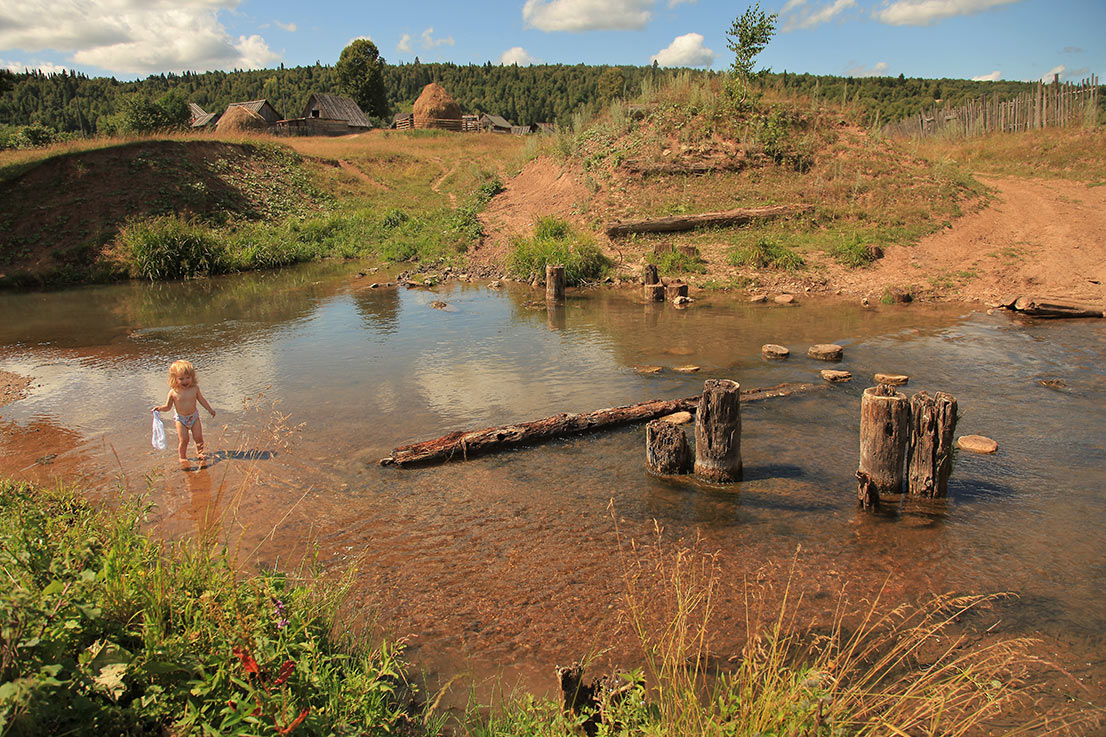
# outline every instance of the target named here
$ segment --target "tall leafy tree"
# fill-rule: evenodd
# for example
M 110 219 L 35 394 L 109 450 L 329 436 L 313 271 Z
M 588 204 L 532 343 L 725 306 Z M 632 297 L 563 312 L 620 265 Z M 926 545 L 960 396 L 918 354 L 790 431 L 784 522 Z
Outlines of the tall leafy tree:
M 760 8 L 759 3 L 754 3 L 740 16 L 734 20 L 727 34 L 727 46 L 735 56 L 730 68 L 731 75 L 744 101 L 748 91 L 748 85 L 754 75 L 753 71 L 756 57 L 763 51 L 775 33 L 777 14 L 767 14 Z
M 386 63 L 375 44 L 367 39 L 357 39 L 351 43 L 342 51 L 335 69 L 340 89 L 357 103 L 367 115 L 381 118 L 387 116 L 389 110 L 384 80 L 384 74 Z

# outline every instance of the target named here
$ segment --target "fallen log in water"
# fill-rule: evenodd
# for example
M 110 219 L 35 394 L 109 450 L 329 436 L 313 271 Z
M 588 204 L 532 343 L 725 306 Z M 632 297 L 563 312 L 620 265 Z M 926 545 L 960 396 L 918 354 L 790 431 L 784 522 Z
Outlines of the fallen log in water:
M 701 397 L 695 396 L 684 399 L 668 400 L 651 400 L 637 404 L 597 410 L 589 413 L 564 413 L 538 420 L 472 431 L 456 431 L 438 438 L 398 447 L 387 457 L 378 461 L 381 466 L 401 466 L 449 462 L 453 460 L 465 460 L 473 456 L 600 429 L 650 420 L 679 411 L 695 412 Z M 784 383 L 772 387 L 741 391 L 741 403 L 807 392 L 825 386 L 805 383 Z
M 779 205 L 757 208 L 746 208 L 695 215 L 677 216 L 613 224 L 607 227 L 606 232 L 610 238 L 638 233 L 675 232 L 691 230 L 702 227 L 729 226 L 740 225 L 756 220 L 771 219 L 810 212 L 814 207 L 806 205 Z
M 1020 313 L 1036 317 L 1047 318 L 1099 318 L 1106 317 L 1106 312 L 1100 309 L 1081 306 L 1042 302 L 1026 297 L 1020 297 L 1009 307 Z

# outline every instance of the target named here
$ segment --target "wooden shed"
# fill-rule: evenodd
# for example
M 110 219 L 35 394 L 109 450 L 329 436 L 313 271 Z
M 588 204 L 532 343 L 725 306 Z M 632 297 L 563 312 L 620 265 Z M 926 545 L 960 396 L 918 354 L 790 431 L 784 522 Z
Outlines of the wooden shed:
M 216 113 L 208 113 L 200 106 L 193 102 L 188 103 L 190 114 L 190 127 L 197 128 L 213 127 L 217 121 L 219 117 Z
M 276 124 L 282 117 L 266 99 L 241 102 L 235 102 L 228 105 L 228 110 L 233 107 L 241 107 L 261 117 L 269 124 Z
M 481 127 L 485 132 L 508 133 L 512 132 L 512 124 L 501 116 L 486 113 L 480 116 L 480 123 Z
M 414 128 L 414 124 L 413 113 L 407 112 L 396 113 L 389 128 L 401 130 Z
M 277 123 L 277 132 L 283 135 L 322 136 L 335 136 L 367 131 L 373 126 L 356 102 L 349 98 L 325 93 L 314 93 L 309 96 L 301 118 L 282 120 Z

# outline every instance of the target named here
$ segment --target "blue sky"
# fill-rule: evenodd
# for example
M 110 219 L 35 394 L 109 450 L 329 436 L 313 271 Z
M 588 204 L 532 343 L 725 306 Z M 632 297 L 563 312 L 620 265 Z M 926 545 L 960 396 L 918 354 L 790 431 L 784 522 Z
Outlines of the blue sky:
M 713 0 L 497 0 L 492 2 L 293 0 L 0 0 L 0 66 L 18 71 L 71 69 L 128 80 L 154 73 L 335 63 L 342 48 L 355 37 L 371 37 L 388 63 L 444 61 L 474 63 L 650 64 L 725 69 L 731 59 L 724 32 L 747 5 Z M 761 7 L 779 14 L 778 33 L 758 61 L 774 70 L 855 76 L 875 75 L 1030 80 L 1057 73 L 1071 81 L 1106 72 L 1106 0 L 770 0 Z

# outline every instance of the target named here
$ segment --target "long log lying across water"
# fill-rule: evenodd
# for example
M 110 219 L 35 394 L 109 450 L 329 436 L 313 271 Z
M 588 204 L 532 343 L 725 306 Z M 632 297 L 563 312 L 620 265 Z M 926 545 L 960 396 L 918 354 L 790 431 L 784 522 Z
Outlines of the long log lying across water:
M 699 395 L 690 398 L 671 400 L 651 400 L 637 404 L 603 409 L 587 413 L 564 413 L 538 420 L 472 431 L 456 431 L 434 439 L 397 447 L 391 455 L 378 461 L 381 466 L 403 466 L 442 463 L 458 460 L 466 460 L 473 456 L 600 429 L 650 420 L 680 411 L 695 412 L 699 401 Z M 742 403 L 806 392 L 822 386 L 806 383 L 783 383 L 771 387 L 741 391 Z
M 615 237 L 638 233 L 673 232 L 685 231 L 703 227 L 729 226 L 740 225 L 756 220 L 763 220 L 800 214 L 812 211 L 814 207 L 807 205 L 778 205 L 758 208 L 746 208 L 694 215 L 678 216 L 611 224 L 606 230 L 608 237 Z

